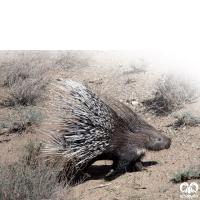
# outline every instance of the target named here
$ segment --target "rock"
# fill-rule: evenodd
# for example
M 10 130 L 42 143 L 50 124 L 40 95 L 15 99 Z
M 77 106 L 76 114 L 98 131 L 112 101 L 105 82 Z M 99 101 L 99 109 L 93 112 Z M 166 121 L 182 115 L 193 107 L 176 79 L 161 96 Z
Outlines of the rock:
M 102 84 L 103 82 L 103 80 L 101 79 L 92 79 L 94 80 L 90 80 L 89 83 Z
M 137 101 L 132 101 L 131 104 L 135 106 L 139 104 L 139 102 Z

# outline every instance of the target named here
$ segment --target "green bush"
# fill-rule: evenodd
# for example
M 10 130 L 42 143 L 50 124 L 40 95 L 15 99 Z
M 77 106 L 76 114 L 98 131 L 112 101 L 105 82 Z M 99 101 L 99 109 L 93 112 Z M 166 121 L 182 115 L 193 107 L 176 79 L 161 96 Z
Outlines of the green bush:
M 0 120 L 0 128 L 6 128 L 7 126 L 7 125 L 4 121 Z
M 33 124 L 37 126 L 40 125 L 40 124 L 42 120 L 43 114 L 40 112 L 34 109 L 30 108 L 28 109 L 26 109 L 24 113 L 24 120 L 26 124 L 33 125 Z
M 177 120 L 173 125 L 174 127 L 187 126 L 194 126 L 198 124 L 200 124 L 200 117 L 196 117 L 192 116 L 190 112 L 185 112 L 180 115 L 178 113 L 174 113 L 174 118 L 177 118 Z
M 3 129 L 8 127 L 8 125 L 4 120 L 0 119 L 0 135 L 3 131 Z
M 190 179 L 199 179 L 200 177 L 200 167 L 196 170 L 192 167 L 182 172 L 180 169 L 175 175 L 174 173 L 174 179 L 171 180 L 175 183 L 182 182 L 186 181 Z
M 24 110 L 23 111 L 19 109 L 19 113 L 17 115 L 15 114 L 11 115 L 14 117 L 12 118 L 10 118 L 10 124 L 9 126 L 10 132 L 18 132 L 25 131 L 27 127 L 35 125 L 35 126 L 39 126 L 41 123 L 43 118 L 43 114 L 42 113 L 38 111 L 33 108 L 29 108 Z

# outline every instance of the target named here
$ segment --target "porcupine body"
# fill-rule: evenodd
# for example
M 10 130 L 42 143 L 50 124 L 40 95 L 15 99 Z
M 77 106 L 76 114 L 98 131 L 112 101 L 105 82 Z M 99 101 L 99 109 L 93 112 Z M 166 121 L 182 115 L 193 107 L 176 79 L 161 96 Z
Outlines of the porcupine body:
M 73 163 L 74 166 L 84 166 L 83 171 L 87 172 L 88 167 L 97 160 L 113 160 L 112 171 L 107 175 L 110 176 L 117 174 L 129 165 L 133 165 L 137 171 L 142 169 L 141 159 L 145 154 L 147 150 L 159 151 L 160 150 L 169 148 L 171 144 L 171 140 L 141 118 L 128 107 L 119 101 L 111 100 L 106 103 L 99 99 L 96 95 L 81 84 L 70 80 L 60 80 L 56 87 L 59 90 L 55 90 L 59 97 L 53 105 L 58 114 L 56 113 L 57 121 L 53 123 L 60 128 L 55 131 L 49 131 L 53 141 L 45 144 L 44 152 L 49 158 L 58 162 L 61 161 L 65 163 Z

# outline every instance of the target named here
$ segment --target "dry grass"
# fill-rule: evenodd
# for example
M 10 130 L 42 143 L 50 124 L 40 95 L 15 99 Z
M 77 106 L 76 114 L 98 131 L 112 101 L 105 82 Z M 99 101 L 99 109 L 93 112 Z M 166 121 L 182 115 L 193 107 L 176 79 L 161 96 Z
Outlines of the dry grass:
M 60 173 L 60 166 L 56 168 L 42 161 L 43 158 L 38 159 L 40 152 L 40 143 L 34 143 L 24 139 L 25 137 L 29 136 L 28 138 L 38 137 L 38 134 L 34 136 L 29 133 L 36 133 L 35 128 L 40 126 L 44 117 L 43 110 L 37 108 L 40 106 L 44 106 L 44 100 L 48 100 L 48 86 L 58 71 L 59 72 L 64 72 L 70 68 L 83 67 L 87 66 L 89 62 L 88 57 L 77 51 L 55 51 L 50 52 L 46 51 L 17 51 L 13 52 L 0 52 L 4 58 L 0 60 L 0 69 L 1 73 L 0 82 L 1 87 L 0 90 L 0 105 L 1 109 L 0 114 L 0 143 L 1 152 L 0 173 L 0 199 L 51 199 L 57 199 L 57 193 L 58 185 L 69 184 L 63 179 L 67 177 L 62 173 Z M 4 157 L 7 153 L 9 156 Z M 17 136 L 20 132 L 21 136 Z M 60 184 L 57 182 L 60 180 Z
M 56 59 L 55 61 L 55 65 L 59 66 L 60 69 L 66 70 L 70 68 L 75 68 L 86 67 L 90 64 L 91 60 L 91 57 L 87 56 L 81 51 L 58 51 L 57 54 L 58 54 Z
M 41 143 L 37 144 L 32 141 L 26 146 L 27 155 L 22 157 L 20 160 L 10 164 L 0 164 L 0 199 L 8 200 L 35 199 L 47 199 L 51 197 L 55 193 L 56 189 L 57 181 L 57 172 L 52 168 L 47 166 L 43 163 L 39 162 L 38 157 L 40 151 Z
M 4 86 L 7 90 L 9 95 L 7 101 L 8 102 L 12 105 L 24 105 L 22 106 L 31 105 L 36 105 L 36 103 L 40 101 L 43 97 L 43 93 L 45 92 L 46 87 L 50 80 L 50 78 L 46 77 L 45 78 L 45 73 L 40 68 L 36 67 L 36 63 L 29 63 L 29 60 L 19 60 L 14 62 L 14 65 L 11 60 L 10 63 L 4 63 L 2 67 L 4 71 L 3 77 L 4 79 Z
M 131 64 L 130 65 L 131 70 L 130 71 L 126 71 L 122 74 L 128 75 L 133 74 L 137 74 L 144 73 L 144 75 L 147 71 L 148 65 L 147 61 L 146 61 L 143 59 L 139 59 L 136 63 L 136 61 Z
M 198 85 L 192 81 L 183 76 L 177 75 L 170 73 L 166 74 L 163 74 L 155 83 L 155 91 L 152 93 L 154 97 L 152 99 L 144 100 L 143 103 L 145 105 L 151 110 L 157 114 L 166 114 L 170 113 L 175 110 L 183 108 L 185 104 L 192 103 L 200 96 L 200 91 Z

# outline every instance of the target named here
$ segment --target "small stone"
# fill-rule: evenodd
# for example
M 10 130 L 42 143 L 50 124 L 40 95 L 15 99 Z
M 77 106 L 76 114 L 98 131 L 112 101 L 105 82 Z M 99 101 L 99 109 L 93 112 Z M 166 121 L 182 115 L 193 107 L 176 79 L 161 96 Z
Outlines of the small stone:
M 140 103 L 137 101 L 132 101 L 131 104 L 134 105 L 138 105 Z

